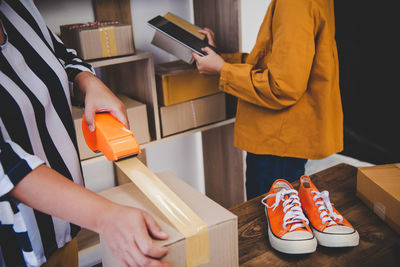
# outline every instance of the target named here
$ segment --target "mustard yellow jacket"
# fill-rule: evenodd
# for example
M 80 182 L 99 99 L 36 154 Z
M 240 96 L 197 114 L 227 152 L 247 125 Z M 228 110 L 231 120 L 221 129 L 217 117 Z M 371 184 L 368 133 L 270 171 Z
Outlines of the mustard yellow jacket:
M 237 115 L 235 124 L 234 145 L 241 149 L 252 153 L 312 159 L 324 158 L 343 149 L 343 117 L 339 85 L 338 58 L 335 37 L 335 26 L 333 0 L 272 0 L 258 34 L 256 43 L 250 54 L 235 53 L 222 55 L 227 62 L 222 67 L 220 78 L 220 88 L 226 92 L 238 97 Z

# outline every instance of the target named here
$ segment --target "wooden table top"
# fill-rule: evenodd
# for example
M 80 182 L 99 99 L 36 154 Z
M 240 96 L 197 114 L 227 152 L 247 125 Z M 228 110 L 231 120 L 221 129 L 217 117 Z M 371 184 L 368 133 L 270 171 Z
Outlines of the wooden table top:
M 230 211 L 238 216 L 239 254 L 240 266 L 355 266 L 400 266 L 400 236 L 370 210 L 356 195 L 356 182 L 357 168 L 346 164 L 340 164 L 310 176 L 312 181 L 320 191 L 329 190 L 331 201 L 339 212 L 356 228 L 360 236 L 360 245 L 353 248 L 330 248 L 318 246 L 315 253 L 303 255 L 290 255 L 278 252 L 271 247 L 268 240 L 266 219 L 264 211 L 264 207 L 261 203 L 262 196 L 256 198 L 231 208 Z M 292 184 L 297 191 L 299 186 L 297 181 Z

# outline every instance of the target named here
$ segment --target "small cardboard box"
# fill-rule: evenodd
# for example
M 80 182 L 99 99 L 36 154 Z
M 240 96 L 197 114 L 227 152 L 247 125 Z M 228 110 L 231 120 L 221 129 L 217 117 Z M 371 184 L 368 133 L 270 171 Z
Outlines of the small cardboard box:
M 125 96 L 120 95 L 118 96 L 125 105 L 127 110 L 128 119 L 130 123 L 130 130 L 134 133 L 135 137 L 140 144 L 146 143 L 150 141 L 150 135 L 149 131 L 146 105 L 142 103 L 130 98 Z M 73 106 L 72 109 L 72 114 L 74 121 L 75 129 L 77 137 L 78 149 L 79 149 L 80 159 L 83 160 L 101 155 L 101 153 L 96 153 L 91 150 L 87 145 L 84 139 L 82 129 L 82 117 L 84 114 L 84 110 L 85 109 Z
M 193 128 L 201 126 L 226 119 L 225 98 L 225 93 L 219 93 L 213 95 L 204 97 L 174 105 L 166 107 L 160 107 L 161 127 L 163 136 L 166 136 Z
M 200 266 L 228 266 L 233 267 L 238 266 L 238 244 L 237 221 L 237 216 L 233 214 L 218 204 L 196 190 L 171 173 L 162 173 L 157 176 L 180 197 L 208 226 L 209 236 L 210 262 Z M 170 263 L 173 267 L 182 267 L 186 266 L 186 260 L 185 237 L 173 227 L 166 218 L 147 198 L 133 183 L 129 183 L 101 192 L 101 195 L 117 203 L 143 209 L 150 213 L 161 227 L 169 236 L 168 240 L 155 240 L 154 242 L 160 245 L 169 247 L 169 254 L 162 260 Z M 111 267 L 118 266 L 110 250 L 102 237 L 100 237 L 102 260 L 103 267 Z M 121 171 L 118 175 L 124 175 Z
M 66 46 L 66 47 L 76 49 L 78 56 L 85 60 L 89 60 L 93 59 L 126 55 L 135 53 L 132 29 L 131 25 L 107 22 L 97 22 L 99 23 L 77 24 L 64 25 L 60 26 L 61 34 L 61 38 Z
M 159 32 L 160 31 L 155 31 L 155 33 L 151 43 L 161 49 L 173 55 L 187 63 L 191 64 L 195 61 L 192 55 L 192 50 L 190 49 L 164 34 Z M 205 35 L 198 32 L 201 28 L 173 14 L 169 12 L 163 16 L 165 18 L 203 41 L 205 39 Z
M 400 234 L 400 164 L 388 164 L 369 167 L 363 167 L 358 169 L 357 178 L 357 196 L 382 219 L 390 225 L 394 230 Z
M 167 62 L 169 63 L 158 64 L 156 67 L 156 80 L 159 105 L 168 106 L 180 103 L 220 92 L 218 88 L 219 79 L 219 75 L 204 75 L 200 74 L 196 67 L 188 64 L 182 61 Z

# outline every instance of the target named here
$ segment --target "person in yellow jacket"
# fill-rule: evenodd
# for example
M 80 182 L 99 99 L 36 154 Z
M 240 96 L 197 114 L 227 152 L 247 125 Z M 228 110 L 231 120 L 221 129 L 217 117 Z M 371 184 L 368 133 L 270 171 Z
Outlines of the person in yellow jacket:
M 275 179 L 282 178 L 292 181 L 297 179 L 303 174 L 307 159 L 320 159 L 341 151 L 343 147 L 343 116 L 339 85 L 338 57 L 335 36 L 335 25 L 333 0 L 272 0 L 259 31 L 255 45 L 250 54 L 240 53 L 218 55 L 208 47 L 202 48 L 208 55 L 202 57 L 193 53 L 199 71 L 203 74 L 220 74 L 219 89 L 238 97 L 238 103 L 234 134 L 234 145 L 247 152 L 246 187 L 248 199 L 267 192 Z M 201 32 L 207 35 L 210 45 L 215 45 L 213 32 L 205 27 Z

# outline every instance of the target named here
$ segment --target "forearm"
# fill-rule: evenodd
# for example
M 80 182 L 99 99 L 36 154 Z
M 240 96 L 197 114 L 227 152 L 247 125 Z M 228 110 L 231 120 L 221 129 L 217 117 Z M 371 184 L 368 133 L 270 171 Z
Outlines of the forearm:
M 71 181 L 45 165 L 41 165 L 28 174 L 24 179 L 22 179 L 10 193 L 15 198 L 29 206 L 42 212 L 52 215 L 94 231 L 99 232 L 99 228 L 101 223 L 100 215 L 105 213 L 107 210 L 112 208 L 115 204 L 91 191 Z

